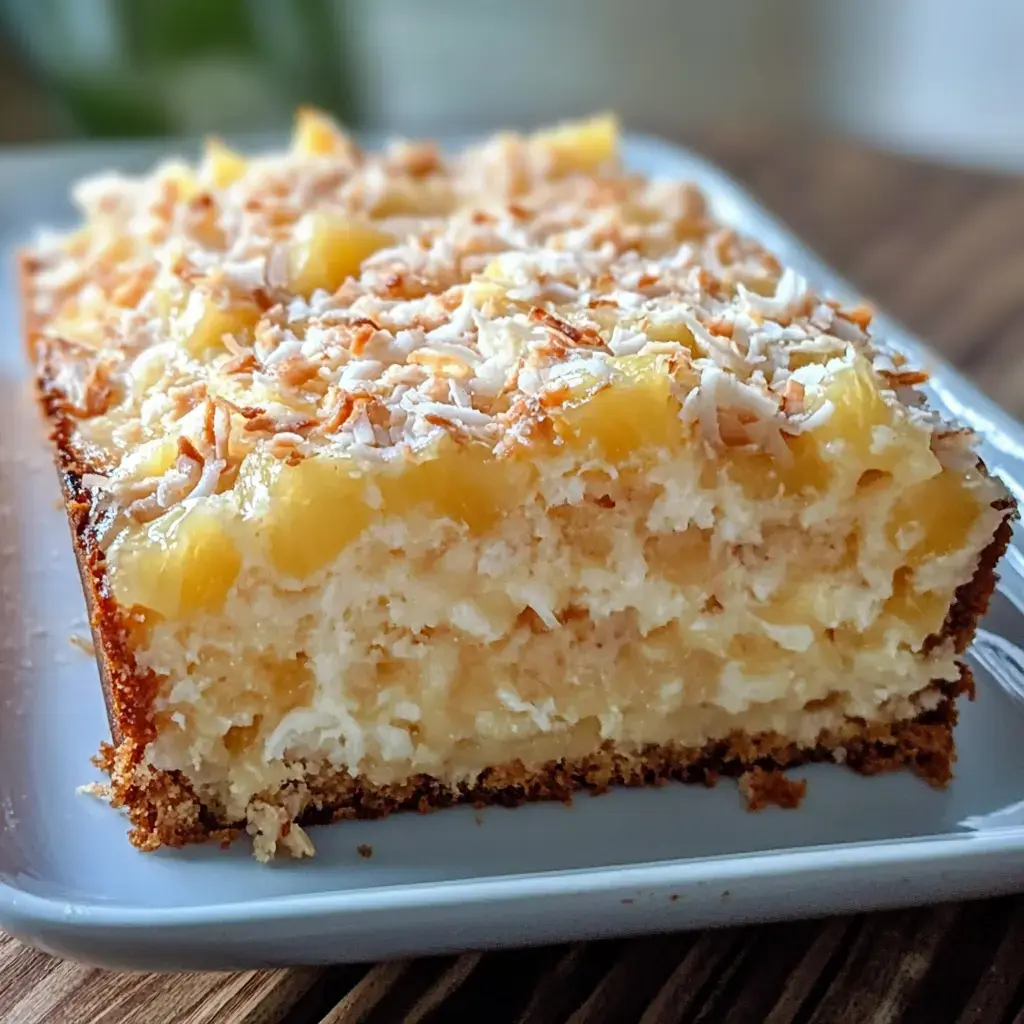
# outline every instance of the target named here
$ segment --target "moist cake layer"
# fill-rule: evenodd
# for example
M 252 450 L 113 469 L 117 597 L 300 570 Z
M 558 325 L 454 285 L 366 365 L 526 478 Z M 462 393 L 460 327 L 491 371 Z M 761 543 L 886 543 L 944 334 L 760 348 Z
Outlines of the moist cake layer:
M 455 783 L 517 758 L 530 765 L 564 755 L 581 756 L 609 740 L 628 746 L 672 742 L 697 747 L 734 729 L 777 732 L 805 745 L 851 716 L 885 721 L 915 717 L 913 697 L 933 681 L 960 676 L 951 639 L 922 654 L 923 639 L 940 631 L 955 589 L 973 575 L 979 546 L 990 537 L 1000 513 L 977 509 L 977 525 L 931 569 L 931 590 L 917 592 L 906 556 L 889 537 L 890 512 L 903 490 L 894 483 L 856 490 L 821 527 L 805 528 L 784 501 L 746 502 L 747 521 L 736 522 L 726 511 L 742 503 L 728 483 L 707 490 L 699 485 L 700 467 L 683 455 L 650 469 L 628 487 L 597 469 L 579 499 L 552 502 L 540 493 L 510 506 L 510 513 L 478 537 L 466 537 L 458 522 L 421 512 L 374 522 L 309 580 L 282 579 L 258 539 L 237 544 L 244 556 L 219 610 L 147 624 L 136 654 L 139 665 L 165 681 L 155 704 L 160 728 L 149 754 L 156 767 L 195 766 L 191 776 L 238 818 L 249 800 L 281 780 L 286 757 L 341 764 L 379 784 L 421 772 Z M 114 546 L 110 553 L 115 596 L 132 555 Z M 149 584 L 167 588 L 176 570 L 168 559 Z
M 706 761 L 716 742 L 767 736 L 794 761 L 828 748 L 836 758 L 874 729 L 902 734 L 928 715 L 947 728 L 963 650 L 1007 535 L 1008 497 L 977 461 L 972 435 L 938 421 L 916 387 L 925 379 L 870 337 L 870 312 L 826 301 L 754 243 L 715 223 L 692 186 L 632 177 L 618 169 L 614 123 L 603 119 L 526 138 L 506 135 L 447 160 L 428 144 L 402 143 L 368 157 L 319 115 L 303 114 L 290 152 L 247 160 L 214 142 L 198 169 L 171 163 L 136 181 L 108 175 L 77 190 L 85 225 L 74 234 L 43 240 L 25 260 L 29 334 L 57 440 L 86 588 L 92 595 L 116 741 L 115 790 L 144 832 L 174 841 L 154 800 L 182 801 L 182 839 L 218 825 L 264 821 L 268 807 L 285 808 L 281 835 L 310 802 L 343 807 L 353 785 L 385 792 L 425 778 L 436 792 L 474 793 L 489 771 L 551 774 L 550 765 L 671 750 L 673 764 Z M 958 591 L 973 614 L 953 616 Z M 296 785 L 321 796 L 296 801 Z

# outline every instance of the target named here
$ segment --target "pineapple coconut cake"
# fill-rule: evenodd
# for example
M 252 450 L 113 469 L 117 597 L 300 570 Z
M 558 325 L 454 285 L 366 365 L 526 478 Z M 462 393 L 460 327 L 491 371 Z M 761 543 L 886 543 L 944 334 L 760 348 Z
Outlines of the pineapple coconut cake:
M 289 150 L 249 159 L 211 141 L 198 167 L 168 162 L 140 179 L 108 174 L 77 186 L 81 228 L 42 240 L 22 257 L 27 341 L 53 438 L 98 654 L 114 742 L 102 748 L 110 800 L 131 816 L 131 840 L 144 850 L 249 832 L 259 857 L 313 852 L 303 824 L 464 802 L 513 804 L 612 785 L 743 776 L 752 802 L 796 797 L 774 771 L 810 760 L 833 760 L 867 773 L 906 765 L 939 786 L 950 778 L 956 697 L 972 687 L 962 656 L 990 594 L 1014 509 L 1003 487 L 979 464 L 971 434 L 940 422 L 916 388 L 926 379 L 871 336 L 870 311 L 827 301 L 756 243 L 715 222 L 697 188 L 623 171 L 614 120 L 604 117 L 527 136 L 504 133 L 449 157 L 421 141 L 366 154 L 322 114 L 302 111 Z

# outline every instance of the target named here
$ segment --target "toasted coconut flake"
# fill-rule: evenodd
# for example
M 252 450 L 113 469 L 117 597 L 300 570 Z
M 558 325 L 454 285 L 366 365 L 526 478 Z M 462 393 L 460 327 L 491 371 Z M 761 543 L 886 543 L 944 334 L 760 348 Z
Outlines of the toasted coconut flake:
M 843 309 L 840 315 L 857 325 L 861 330 L 866 332 L 874 316 L 874 312 L 872 308 L 866 305 L 862 305 L 848 309 Z
M 894 389 L 908 387 L 915 387 L 927 383 L 931 377 L 924 371 L 901 371 L 893 372 L 881 369 L 880 374 L 889 388 Z
M 81 486 L 87 490 L 107 490 L 112 488 L 114 484 L 110 477 L 105 475 L 91 472 L 87 472 L 81 476 Z
M 590 326 L 578 327 L 571 324 L 554 314 L 535 306 L 530 309 L 529 316 L 530 321 L 542 325 L 574 346 L 596 348 L 607 351 L 607 346 L 599 333 Z
M 817 408 L 803 416 L 792 417 L 786 425 L 787 431 L 793 433 L 806 433 L 817 429 L 829 420 L 834 412 L 835 408 L 831 400 L 825 399 Z
M 53 389 L 97 447 L 96 467 L 117 466 L 126 445 L 186 434 L 190 445 L 161 478 L 147 483 L 111 473 L 109 487 L 87 477 L 115 532 L 131 512 L 139 521 L 184 498 L 229 486 L 241 452 L 269 451 L 295 461 L 314 450 L 375 462 L 395 459 L 445 433 L 485 441 L 500 455 L 529 443 L 561 444 L 546 413 L 569 400 L 583 376 L 591 389 L 628 385 L 647 360 L 665 357 L 685 425 L 695 426 L 707 444 L 750 447 L 784 461 L 791 455 L 782 435 L 815 430 L 833 411 L 818 398 L 838 371 L 863 356 L 923 430 L 940 429 L 915 403 L 925 377 L 870 341 L 871 310 L 823 300 L 798 273 L 782 269 L 760 246 L 710 221 L 703 201 L 690 185 L 646 181 L 613 168 L 555 174 L 549 149 L 514 137 L 499 139 L 445 162 L 430 144 L 404 144 L 381 156 L 361 156 L 331 134 L 327 153 L 313 132 L 310 151 L 247 161 L 245 175 L 212 194 L 185 167 L 164 167 L 142 181 L 110 177 L 80 191 L 88 223 L 73 236 L 45 239 L 28 259 L 42 357 L 55 369 Z M 355 255 L 309 295 L 287 290 L 299 219 L 317 216 Z M 233 304 L 260 311 L 251 346 L 232 332 L 198 352 L 169 337 L 168 325 L 193 306 L 203 314 L 212 298 L 230 326 Z M 368 220 L 392 241 L 365 256 L 357 243 Z
M 474 409 L 441 403 L 428 401 L 416 403 L 414 410 L 417 414 L 425 416 L 429 414 L 456 423 L 469 427 L 481 427 L 490 425 L 493 421 L 493 417 L 483 412 Z
M 782 407 L 787 416 L 794 416 L 802 414 L 804 409 L 805 388 L 798 380 L 790 378 L 786 383 L 783 393 Z

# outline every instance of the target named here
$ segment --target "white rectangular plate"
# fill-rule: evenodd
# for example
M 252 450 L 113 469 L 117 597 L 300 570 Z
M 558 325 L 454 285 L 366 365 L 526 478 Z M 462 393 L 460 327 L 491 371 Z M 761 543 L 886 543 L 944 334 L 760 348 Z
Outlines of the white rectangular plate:
M 731 782 L 712 790 L 676 785 L 519 809 L 455 810 L 313 829 L 316 859 L 259 866 L 243 841 L 227 852 L 211 847 L 141 854 L 127 844 L 125 819 L 75 788 L 97 777 L 88 760 L 108 731 L 94 662 L 69 643 L 71 633 L 87 634 L 84 607 L 55 476 L 26 380 L 13 284 L 12 251 L 37 224 L 68 224 L 67 188 L 73 177 L 110 166 L 138 171 L 159 153 L 149 146 L 25 153 L 0 160 L 0 669 L 0 927 L 47 951 L 114 967 L 152 969 L 234 968 L 383 958 L 472 948 L 698 927 L 884 907 L 1024 889 L 1024 652 L 1024 559 L 1018 537 L 1003 569 L 1003 583 L 975 650 L 979 699 L 963 709 L 956 781 L 944 792 L 934 791 L 908 773 L 867 780 L 831 765 L 810 768 L 808 797 L 799 810 L 746 814 Z M 721 218 L 756 237 L 831 293 L 850 298 L 851 290 L 717 170 L 693 155 L 653 140 L 632 137 L 625 148 L 630 166 L 652 174 L 693 179 L 708 192 Z M 893 324 L 878 326 L 934 375 L 933 399 L 947 412 L 973 425 L 985 438 L 984 458 L 1021 498 L 1024 481 L 1024 430 Z M 362 843 L 374 849 L 367 860 L 356 851 Z

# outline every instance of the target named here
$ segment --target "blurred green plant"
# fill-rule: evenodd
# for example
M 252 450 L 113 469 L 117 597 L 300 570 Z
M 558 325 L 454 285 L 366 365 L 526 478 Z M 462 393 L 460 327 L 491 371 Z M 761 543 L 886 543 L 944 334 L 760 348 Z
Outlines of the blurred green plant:
M 82 134 L 109 137 L 257 130 L 281 126 L 300 102 L 323 106 L 350 123 L 355 116 L 344 57 L 341 0 L 0 0 L 1 21 L 51 95 Z

